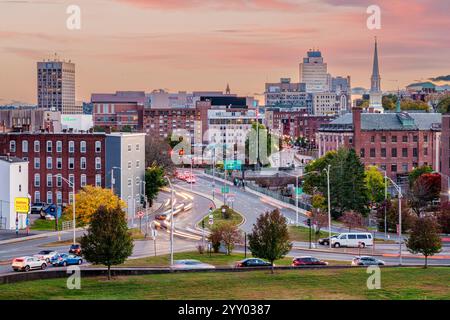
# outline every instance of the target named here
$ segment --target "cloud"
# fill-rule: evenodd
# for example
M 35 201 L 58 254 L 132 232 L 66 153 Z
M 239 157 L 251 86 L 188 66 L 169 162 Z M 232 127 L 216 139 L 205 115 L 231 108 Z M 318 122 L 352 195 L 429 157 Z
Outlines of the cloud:
M 440 76 L 432 78 L 429 78 L 429 80 L 436 82 L 446 82 L 450 81 L 450 75 L 445 75 L 447 76 Z

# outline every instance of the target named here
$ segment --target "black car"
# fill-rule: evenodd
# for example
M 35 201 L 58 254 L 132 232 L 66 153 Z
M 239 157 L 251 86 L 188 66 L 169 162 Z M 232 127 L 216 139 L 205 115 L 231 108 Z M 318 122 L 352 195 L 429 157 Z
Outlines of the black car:
M 69 253 L 79 256 L 81 256 L 81 245 L 79 244 L 73 244 L 70 246 Z
M 322 238 L 318 240 L 318 243 L 321 245 L 329 245 L 330 241 L 328 236 L 327 238 Z M 338 236 L 333 236 L 330 238 L 335 238 Z
M 264 267 L 271 266 L 271 264 L 270 263 L 258 258 L 247 258 L 236 263 L 235 267 L 237 268 L 246 267 Z

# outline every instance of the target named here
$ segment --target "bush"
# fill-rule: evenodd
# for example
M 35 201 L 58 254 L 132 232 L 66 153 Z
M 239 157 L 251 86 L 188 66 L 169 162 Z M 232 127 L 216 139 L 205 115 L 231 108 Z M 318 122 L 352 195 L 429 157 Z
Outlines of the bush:
M 220 210 L 221 210 L 222 216 L 225 220 L 229 220 L 231 219 L 233 215 L 233 211 L 229 206 L 223 205 Z M 225 212 L 222 210 L 225 209 Z

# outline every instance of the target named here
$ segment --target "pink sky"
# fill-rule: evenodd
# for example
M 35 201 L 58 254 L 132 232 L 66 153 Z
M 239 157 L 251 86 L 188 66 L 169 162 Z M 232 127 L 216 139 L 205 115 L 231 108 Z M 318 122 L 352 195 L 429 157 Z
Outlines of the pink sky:
M 150 90 L 162 88 L 172 91 L 185 90 L 224 90 L 228 82 L 233 92 L 244 95 L 252 95 L 264 91 L 264 83 L 278 81 L 280 77 L 289 77 L 298 82 L 298 65 L 307 50 L 314 47 L 321 49 L 332 75 L 351 76 L 353 86 L 369 87 L 374 35 L 379 38 L 382 85 L 383 89 L 391 89 L 431 77 L 450 74 L 450 18 L 450 2 L 443 0 L 229 0 L 62 0 L 0 1 L 0 104 L 15 101 L 36 103 L 36 61 L 53 56 L 56 51 L 61 58 L 70 59 L 76 63 L 77 101 L 88 101 L 92 92 L 110 92 L 118 90 Z M 66 7 L 72 4 L 80 5 L 82 13 L 82 30 L 74 31 L 66 30 Z M 367 7 L 372 4 L 380 5 L 382 12 L 382 29 L 371 31 L 366 28 Z

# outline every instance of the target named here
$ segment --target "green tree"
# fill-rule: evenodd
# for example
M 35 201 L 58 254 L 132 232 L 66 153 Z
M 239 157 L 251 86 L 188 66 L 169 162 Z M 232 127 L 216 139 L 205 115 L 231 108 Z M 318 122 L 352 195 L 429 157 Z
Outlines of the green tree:
M 408 176 L 408 179 L 410 187 L 412 187 L 417 179 L 423 174 L 428 173 L 432 173 L 433 171 L 433 169 L 429 166 L 424 166 L 426 165 L 415 168 L 411 171 Z
M 444 98 L 438 103 L 437 108 L 438 112 L 443 113 L 449 113 L 450 111 L 450 96 L 448 96 Z
M 376 166 L 369 166 L 365 172 L 365 180 L 368 198 L 373 207 L 373 205 L 381 204 L 385 198 L 385 180 L 383 174 L 378 170 Z
M 102 264 L 108 266 L 108 280 L 111 280 L 111 266 L 121 264 L 132 254 L 134 245 L 132 238 L 127 226 L 127 221 L 125 212 L 119 207 L 112 209 L 108 209 L 102 205 L 93 215 L 86 235 L 82 236 L 80 242 L 83 252 L 84 257 L 90 262 L 94 264 Z
M 150 207 L 154 204 L 153 203 L 162 187 L 166 186 L 166 181 L 164 177 L 165 173 L 163 168 L 157 165 L 153 165 L 147 168 L 145 174 L 145 183 L 146 197 L 149 203 Z
M 424 255 L 425 259 L 425 263 L 424 267 L 427 268 L 428 262 L 428 257 L 440 252 L 442 247 L 441 239 L 439 235 L 440 229 L 438 224 L 434 218 L 429 216 L 423 217 L 417 219 L 412 229 L 409 237 L 406 241 L 406 245 L 409 251 L 414 254 L 420 254 Z
M 398 199 L 394 199 L 392 200 L 388 199 L 387 203 L 377 209 L 377 214 L 378 230 L 384 230 L 385 214 L 386 212 L 386 226 L 387 232 L 397 233 L 397 224 L 399 223 L 398 206 Z M 402 200 L 402 231 L 403 233 L 409 230 L 412 226 L 415 220 L 415 216 L 411 212 L 410 208 L 406 205 L 406 201 Z
M 120 132 L 129 133 L 133 132 L 133 128 L 129 125 L 124 125 L 126 126 L 122 126 L 120 129 Z
M 218 229 L 220 233 L 221 240 L 224 244 L 227 250 L 227 255 L 231 254 L 234 248 L 235 244 L 239 243 L 242 239 L 242 236 L 240 231 L 236 225 L 230 222 L 224 222 L 226 223 L 221 223 L 218 227 Z
M 276 210 L 264 213 L 257 218 L 256 224 L 253 225 L 252 233 L 248 235 L 249 241 L 249 248 L 253 256 L 266 259 L 272 264 L 272 273 L 274 272 L 273 263 L 274 261 L 282 258 L 291 250 L 292 244 L 289 240 L 289 235 L 288 228 L 285 217 L 281 214 L 279 210 Z

